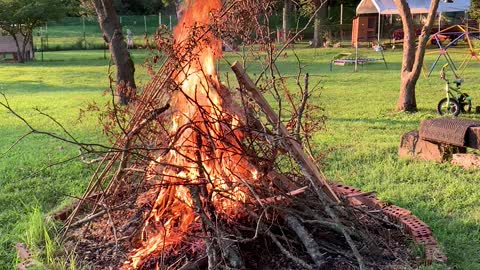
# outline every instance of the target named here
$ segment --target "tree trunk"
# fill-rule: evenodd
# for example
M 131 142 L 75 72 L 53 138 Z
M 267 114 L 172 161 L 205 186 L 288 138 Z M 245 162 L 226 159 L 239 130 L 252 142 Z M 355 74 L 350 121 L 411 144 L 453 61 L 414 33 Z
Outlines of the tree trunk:
M 22 34 L 23 38 L 22 49 L 22 53 L 24 61 L 28 61 L 33 59 L 32 58 L 31 51 L 27 51 L 27 46 L 31 44 L 32 42 L 33 37 L 32 34 L 33 30 L 31 30 L 24 34 Z M 33 45 L 31 49 L 33 52 Z
M 403 57 L 402 64 L 400 90 L 400 94 L 397 103 L 397 111 L 413 112 L 417 111 L 415 91 L 416 84 L 422 68 L 426 46 L 431 30 L 438 6 L 440 0 L 432 0 L 430 6 L 426 24 L 423 26 L 417 47 L 415 42 L 416 38 L 412 14 L 409 6 L 406 0 L 394 0 L 395 3 L 399 10 L 403 25 L 404 37 Z
M 16 55 L 18 64 L 19 63 L 23 63 L 28 60 L 31 60 L 31 58 L 27 53 L 26 48 L 32 41 L 32 33 L 31 31 L 24 34 L 22 31 L 16 32 L 18 31 L 13 31 L 11 32 L 9 31 L 10 36 L 14 39 L 17 50 L 17 55 Z M 20 40 L 19 41 L 18 37 L 22 37 L 24 39 Z M 32 49 L 33 51 L 33 47 L 32 45 Z
M 415 89 L 416 79 L 415 82 L 411 78 L 407 76 L 403 78 L 403 75 L 400 87 L 400 95 L 397 104 L 397 110 L 402 111 L 413 112 L 417 111 Z
M 314 24 L 314 36 L 312 44 L 312 47 L 318 48 L 323 46 L 323 33 L 325 29 L 323 29 L 324 27 L 325 22 L 327 19 L 327 5 L 326 1 L 323 1 L 317 0 L 315 6 L 316 9 L 320 8 L 316 14 L 315 13 Z
M 22 51 L 22 50 L 17 37 L 15 33 L 13 34 L 11 34 L 15 42 L 17 49 L 17 62 L 20 63 L 24 63 L 25 61 L 23 55 L 25 54 Z
M 291 3 L 290 5 L 290 0 L 284 0 L 283 15 L 283 42 L 287 42 L 288 38 L 289 29 L 290 27 L 289 23 L 289 19 L 291 11 L 290 9 Z
M 118 16 L 114 8 L 112 0 L 92 0 L 97 14 L 100 27 L 102 30 L 104 37 L 109 44 L 110 51 L 114 62 L 117 68 L 116 80 L 117 89 L 117 93 L 119 96 L 119 103 L 126 106 L 129 102 L 131 97 L 135 95 L 136 87 L 134 76 L 135 69 L 134 64 L 127 49 L 127 45 L 124 38 Z

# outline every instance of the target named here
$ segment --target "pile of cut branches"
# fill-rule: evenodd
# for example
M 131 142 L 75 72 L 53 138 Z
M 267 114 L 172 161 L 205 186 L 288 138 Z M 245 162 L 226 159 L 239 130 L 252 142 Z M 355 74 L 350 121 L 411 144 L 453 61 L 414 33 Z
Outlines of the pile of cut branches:
M 349 207 L 332 189 L 316 165 L 309 139 L 324 119 L 311 117 L 315 107 L 308 102 L 312 92 L 319 89 L 317 84 L 312 88 L 300 62 L 296 79 L 297 93 L 290 91 L 276 63 L 287 46 L 277 49 L 268 26 L 268 19 L 273 9 L 274 1 L 234 1 L 223 6 L 217 0 L 203 1 L 186 1 L 185 13 L 173 35 L 160 28 L 155 40 L 159 52 L 147 65 L 153 78 L 127 108 L 120 108 L 113 103 L 103 124 L 115 143 L 99 163 L 83 197 L 74 207 L 65 223 L 66 242 L 91 269 L 274 269 L 391 269 L 416 265 L 402 231 L 378 213 L 370 213 L 369 209 Z M 222 84 L 214 62 L 221 57 L 221 41 L 244 45 L 239 54 L 244 65 L 237 62 L 231 65 L 236 80 L 227 76 Z M 263 68 L 254 83 L 244 69 L 252 59 Z M 267 101 L 265 95 L 272 97 L 275 109 Z M 289 43 L 300 34 L 300 29 Z

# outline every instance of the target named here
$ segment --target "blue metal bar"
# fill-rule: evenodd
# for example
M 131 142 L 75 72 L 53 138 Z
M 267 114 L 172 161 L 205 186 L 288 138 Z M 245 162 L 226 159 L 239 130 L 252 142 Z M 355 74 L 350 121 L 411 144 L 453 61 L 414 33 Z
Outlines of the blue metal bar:
M 456 78 L 458 78 L 459 77 L 456 71 L 456 66 L 455 68 L 453 60 L 449 59 L 445 54 L 445 57 L 447 61 L 448 64 L 449 62 L 449 66 L 451 70 L 455 77 Z
M 427 77 L 431 77 L 430 76 L 433 71 L 433 70 L 437 64 L 439 60 L 442 55 L 440 53 L 437 58 L 432 65 L 430 69 L 428 75 L 427 73 Z
M 453 60 L 447 51 L 445 53 L 445 57 L 447 60 L 447 61 L 451 67 L 452 67 L 456 70 L 458 70 L 458 69 L 455 64 Z
M 441 40 L 439 40 L 437 35 L 434 36 L 436 42 L 439 49 L 443 49 L 442 45 L 440 41 Z
M 465 36 L 465 33 L 462 34 L 449 43 L 445 46 L 445 50 L 446 50 L 454 44 L 461 38 Z

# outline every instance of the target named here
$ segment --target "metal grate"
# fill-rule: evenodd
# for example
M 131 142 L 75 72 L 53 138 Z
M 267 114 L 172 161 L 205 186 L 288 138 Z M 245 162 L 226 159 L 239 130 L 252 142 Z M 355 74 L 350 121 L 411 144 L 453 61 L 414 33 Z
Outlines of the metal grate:
M 420 138 L 426 140 L 435 142 L 444 143 L 457 146 L 465 146 L 465 138 L 468 128 L 473 127 L 480 126 L 480 122 L 472 120 L 455 118 L 439 118 L 437 119 L 424 120 L 420 123 L 419 134 Z

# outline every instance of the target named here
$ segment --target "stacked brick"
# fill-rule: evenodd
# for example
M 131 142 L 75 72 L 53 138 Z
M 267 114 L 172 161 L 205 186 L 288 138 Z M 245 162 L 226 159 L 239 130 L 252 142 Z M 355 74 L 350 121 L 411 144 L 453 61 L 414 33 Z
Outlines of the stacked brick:
M 363 192 L 359 189 L 344 185 L 342 184 L 334 183 L 330 185 L 335 192 L 352 206 L 360 206 L 364 205 L 373 209 L 382 211 L 391 221 L 401 225 L 404 229 L 414 240 L 418 245 L 423 246 L 425 252 L 426 264 L 429 265 L 434 262 L 446 263 L 447 259 L 446 255 L 441 251 L 436 240 L 435 239 L 429 226 L 414 215 L 410 211 L 394 205 L 388 205 L 380 200 L 370 192 Z

